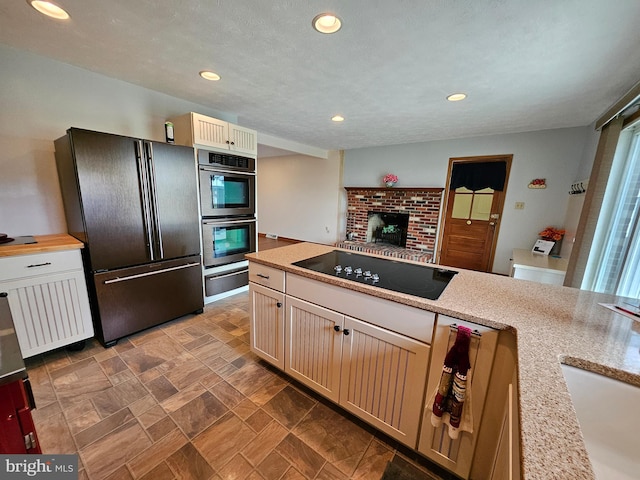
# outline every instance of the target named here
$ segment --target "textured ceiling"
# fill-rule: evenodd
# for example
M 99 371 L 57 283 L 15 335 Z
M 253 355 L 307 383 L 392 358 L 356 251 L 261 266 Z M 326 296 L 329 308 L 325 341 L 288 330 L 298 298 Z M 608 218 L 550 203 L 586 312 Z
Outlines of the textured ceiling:
M 238 123 L 267 134 L 326 149 L 345 149 L 482 135 L 588 125 L 640 79 L 640 0 L 325 0 L 57 0 L 72 16 L 68 22 L 55 21 L 40 15 L 23 0 L 0 1 L 0 42 L 238 116 Z M 333 11 L 343 19 L 343 28 L 335 35 L 321 35 L 311 29 L 311 19 L 322 11 Z M 207 83 L 197 75 L 203 69 L 215 70 L 223 80 Z M 444 100 L 447 94 L 463 91 L 469 95 L 466 101 L 451 103 Z M 337 112 L 347 119 L 339 125 L 329 120 Z

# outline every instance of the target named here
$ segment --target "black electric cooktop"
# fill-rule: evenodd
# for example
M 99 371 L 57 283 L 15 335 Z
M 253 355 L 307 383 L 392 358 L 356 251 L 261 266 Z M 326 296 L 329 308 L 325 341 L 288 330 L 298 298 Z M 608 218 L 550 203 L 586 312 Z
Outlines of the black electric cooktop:
M 310 270 L 377 287 L 432 300 L 438 299 L 440 295 L 457 272 L 439 268 L 414 264 L 342 251 L 334 250 L 334 251 L 294 263 L 294 265 Z

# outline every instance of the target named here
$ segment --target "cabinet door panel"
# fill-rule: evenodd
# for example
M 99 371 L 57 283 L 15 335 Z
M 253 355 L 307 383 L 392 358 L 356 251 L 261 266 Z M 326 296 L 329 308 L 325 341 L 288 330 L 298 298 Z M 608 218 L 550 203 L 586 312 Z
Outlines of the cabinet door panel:
M 495 353 L 498 334 L 496 330 L 438 314 L 437 327 L 434 339 L 432 356 L 427 389 L 427 402 L 431 399 L 440 382 L 444 360 L 447 353 L 454 343 L 455 335 L 450 326 L 454 324 L 465 326 L 482 334 L 481 338 L 472 337 L 469 349 L 470 370 L 467 378 L 467 386 L 471 383 L 471 390 L 473 421 L 473 433 L 461 432 L 456 440 L 452 440 L 448 435 L 446 425 L 435 428 L 430 423 L 431 411 L 425 408 L 419 442 L 419 451 L 434 461 L 464 478 L 468 478 L 476 444 Z
M 340 376 L 340 357 L 341 353 L 340 344 L 342 334 L 341 330 L 343 319 L 342 315 L 333 311 L 287 296 L 287 314 L 286 357 L 285 372 L 291 376 L 334 401 L 338 401 L 338 396 Z M 334 327 L 338 327 L 341 331 L 336 331 Z
M 250 283 L 250 316 L 251 320 L 250 337 L 251 350 L 257 355 L 282 370 L 285 370 L 284 357 L 284 294 L 255 284 Z
M 230 149 L 238 153 L 242 153 L 254 155 L 257 154 L 257 138 L 256 131 L 242 127 L 233 124 L 229 124 L 229 134 L 231 143 L 230 145 Z
M 343 339 L 341 385 L 339 402 L 341 406 L 364 419 L 389 435 L 415 449 L 425 388 L 430 349 L 428 345 L 409 338 L 345 316 L 345 332 L 349 332 Z
M 9 292 L 9 302 L 22 355 L 26 358 L 92 337 L 94 333 L 84 275 L 81 270 L 53 275 L 41 276 L 0 283 L 0 290 Z

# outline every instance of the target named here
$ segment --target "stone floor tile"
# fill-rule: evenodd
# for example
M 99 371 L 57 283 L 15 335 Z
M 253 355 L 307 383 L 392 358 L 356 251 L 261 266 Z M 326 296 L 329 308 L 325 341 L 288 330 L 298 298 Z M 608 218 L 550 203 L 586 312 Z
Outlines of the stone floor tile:
M 147 390 L 136 377 L 130 380 L 100 392 L 92 396 L 92 402 L 96 408 L 101 417 L 105 418 L 140 399 L 147 395 Z
M 212 393 L 230 409 L 232 409 L 244 400 L 246 397 L 226 382 L 222 381 L 209 388 L 209 391 Z
M 207 462 L 191 443 L 187 443 L 181 448 L 166 459 L 166 463 L 177 476 L 182 480 L 209 480 L 215 472 Z
M 242 454 L 255 466 L 259 465 L 282 441 L 289 433 L 283 426 L 276 421 L 272 421 L 269 425 L 262 430 L 257 436 L 242 449 Z
M 134 480 L 133 477 L 129 471 L 126 467 L 126 466 L 123 465 L 120 467 L 111 474 L 104 479 L 106 480 Z
M 161 402 L 162 407 L 169 413 L 174 412 L 181 408 L 195 398 L 207 391 L 201 384 L 194 384 L 178 392 L 165 400 Z
M 257 467 L 258 472 L 267 480 L 277 480 L 290 468 L 290 463 L 277 452 L 271 452 Z
M 324 466 L 326 459 L 305 443 L 293 434 L 288 434 L 282 442 L 276 447 L 275 451 L 281 455 L 298 470 L 304 475 L 309 478 L 314 478 Z
M 392 460 L 394 456 L 394 452 L 387 446 L 375 439 L 370 444 L 362 459 L 361 460 L 351 478 L 359 480 L 368 480 L 374 478 L 381 478 L 388 462 Z
M 151 441 L 136 420 L 131 420 L 115 430 L 80 450 L 80 454 L 84 464 L 91 478 L 97 480 L 102 480 L 126 463 L 151 446 Z
M 321 403 L 317 403 L 297 425 L 292 432 L 349 477 L 353 473 L 373 439 L 373 435 L 352 422 L 343 415 Z
M 335 466 L 330 463 L 326 463 L 318 475 L 315 480 L 349 480 L 350 477 L 347 476 L 343 473 Z M 364 479 L 369 480 L 377 479 L 381 478 L 382 472 L 379 476 L 374 475 L 369 477 L 364 477 Z
M 285 387 L 268 402 L 263 407 L 264 411 L 269 414 L 287 428 L 291 430 L 314 406 L 317 402 L 293 387 L 289 385 Z
M 151 439 L 155 442 L 162 438 L 172 431 L 178 428 L 176 424 L 171 418 L 167 416 L 152 425 L 146 429 Z
M 158 402 L 162 402 L 167 399 L 179 392 L 178 391 L 165 376 L 160 376 L 148 382 L 145 386 L 150 391 L 153 396 Z
M 202 394 L 187 403 L 180 408 L 171 413 L 171 417 L 188 437 L 192 438 L 209 426 L 225 414 L 229 410 L 225 405 L 208 391 L 205 390 Z
M 218 471 L 238 452 L 242 450 L 256 435 L 245 423 L 232 412 L 229 412 L 192 440 L 192 443 L 211 465 Z
M 258 409 L 258 410 L 248 417 L 245 421 L 254 431 L 258 433 L 262 431 L 266 426 L 272 422 L 273 418 L 262 409 Z
M 139 476 L 140 480 L 175 480 L 176 478 L 173 472 L 165 462 L 162 462 L 150 471 L 141 477 Z
M 281 478 L 281 480 L 307 480 L 308 477 L 306 477 L 295 468 L 294 467 L 290 467 L 287 471 Z
M 127 461 L 128 466 L 135 477 L 140 477 L 155 468 L 167 458 L 188 443 L 188 440 L 180 430 L 176 429 L 155 443 L 135 457 Z
M 138 420 L 144 428 L 147 428 L 166 417 L 168 415 L 160 405 L 156 405 L 137 416 Z
M 40 445 L 43 453 L 50 454 L 71 454 L 76 452 L 76 446 L 66 421 L 62 413 L 57 413 L 39 422 L 35 425 Z
M 217 474 L 224 480 L 242 480 L 247 478 L 253 471 L 253 467 L 239 454 L 233 457 Z

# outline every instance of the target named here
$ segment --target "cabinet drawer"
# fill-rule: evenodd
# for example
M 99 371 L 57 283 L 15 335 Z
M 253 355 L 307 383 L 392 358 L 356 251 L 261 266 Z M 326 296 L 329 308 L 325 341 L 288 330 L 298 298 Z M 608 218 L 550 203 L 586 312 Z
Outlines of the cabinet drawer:
M 249 262 L 249 281 L 255 283 L 259 284 L 284 293 L 285 287 L 285 272 L 278 269 L 253 262 Z
M 50 252 L 13 256 L 0 259 L 0 281 L 43 275 L 65 271 L 83 269 L 80 249 Z
M 435 313 L 336 286 L 289 273 L 287 283 L 287 294 L 356 318 L 377 326 L 412 338 L 425 343 L 431 343 L 435 320 Z

